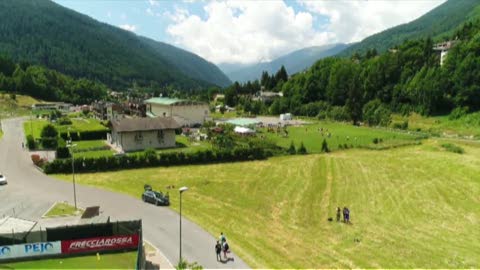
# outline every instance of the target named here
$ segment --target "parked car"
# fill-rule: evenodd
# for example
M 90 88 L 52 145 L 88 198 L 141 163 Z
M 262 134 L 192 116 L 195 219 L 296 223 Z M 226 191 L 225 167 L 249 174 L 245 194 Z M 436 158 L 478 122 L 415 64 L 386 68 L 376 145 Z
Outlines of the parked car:
M 145 190 L 143 194 L 142 195 L 142 200 L 145 202 L 151 203 L 157 205 L 157 206 L 161 205 L 163 206 L 167 206 L 171 203 L 169 201 L 169 197 L 168 193 L 166 194 L 161 193 L 163 192 L 159 192 L 151 190 Z
M 0 184 L 3 185 L 7 184 L 7 179 L 5 175 L 3 175 L 0 171 Z

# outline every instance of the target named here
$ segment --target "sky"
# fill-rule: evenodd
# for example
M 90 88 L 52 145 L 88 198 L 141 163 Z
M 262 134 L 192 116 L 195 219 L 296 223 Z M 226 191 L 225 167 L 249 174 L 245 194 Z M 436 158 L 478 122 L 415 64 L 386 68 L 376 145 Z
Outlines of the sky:
M 417 18 L 446 1 L 442 0 L 276 0 L 220 0 L 216 1 L 200 0 L 53 0 L 58 4 L 89 16 L 99 21 L 107 23 L 155 40 L 165 42 L 192 52 L 216 64 L 248 64 L 269 61 L 293 51 L 307 47 L 338 43 L 348 43 L 360 41 L 368 36 L 397 25 L 411 21 Z

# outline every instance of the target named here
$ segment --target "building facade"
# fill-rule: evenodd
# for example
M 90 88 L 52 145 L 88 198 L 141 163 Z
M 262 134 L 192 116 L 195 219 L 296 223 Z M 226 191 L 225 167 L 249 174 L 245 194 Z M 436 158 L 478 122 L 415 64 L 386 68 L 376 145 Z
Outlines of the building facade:
M 172 117 L 182 126 L 193 126 L 197 125 L 202 124 L 209 118 L 209 106 L 207 103 L 201 102 L 178 99 L 168 98 L 158 98 L 151 98 L 145 101 L 147 108 L 147 117 Z
M 112 146 L 122 152 L 139 151 L 151 148 L 155 149 L 164 148 L 171 148 L 176 146 L 175 137 L 175 130 L 180 128 L 180 126 L 172 117 L 158 117 L 156 118 L 134 118 L 130 119 L 126 118 L 120 119 L 112 122 L 112 130 L 107 139 Z

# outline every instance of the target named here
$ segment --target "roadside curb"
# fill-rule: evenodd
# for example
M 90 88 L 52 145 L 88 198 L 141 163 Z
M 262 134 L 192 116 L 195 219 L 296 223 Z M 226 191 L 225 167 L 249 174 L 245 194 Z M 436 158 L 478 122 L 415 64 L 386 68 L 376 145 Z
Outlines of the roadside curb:
M 147 258 L 150 262 L 154 263 L 159 265 L 160 269 L 175 269 L 175 268 L 165 255 L 154 245 L 152 243 L 145 239 L 143 241 L 155 249 L 155 253 L 153 257 L 157 260 L 151 261 Z M 145 257 L 149 257 L 148 255 L 150 254 L 146 253 L 147 256 Z

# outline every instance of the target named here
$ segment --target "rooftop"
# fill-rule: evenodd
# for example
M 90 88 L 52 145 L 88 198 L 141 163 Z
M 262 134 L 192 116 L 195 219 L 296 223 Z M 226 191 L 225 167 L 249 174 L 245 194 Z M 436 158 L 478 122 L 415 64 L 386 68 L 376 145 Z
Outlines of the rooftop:
M 112 121 L 112 127 L 114 131 L 121 132 L 126 132 L 143 131 L 156 130 L 177 129 L 181 127 L 173 118 L 169 117 L 158 117 L 154 118 L 124 118 L 117 121 Z
M 194 105 L 201 104 L 205 104 L 202 102 L 194 101 L 182 99 L 173 98 L 159 97 L 154 97 L 156 98 L 152 98 L 145 100 L 145 103 L 165 105 L 185 105 L 190 104 Z
M 246 118 L 236 118 L 227 121 L 225 122 L 236 126 L 244 126 L 242 127 L 254 125 L 261 123 L 262 122 L 256 119 Z

